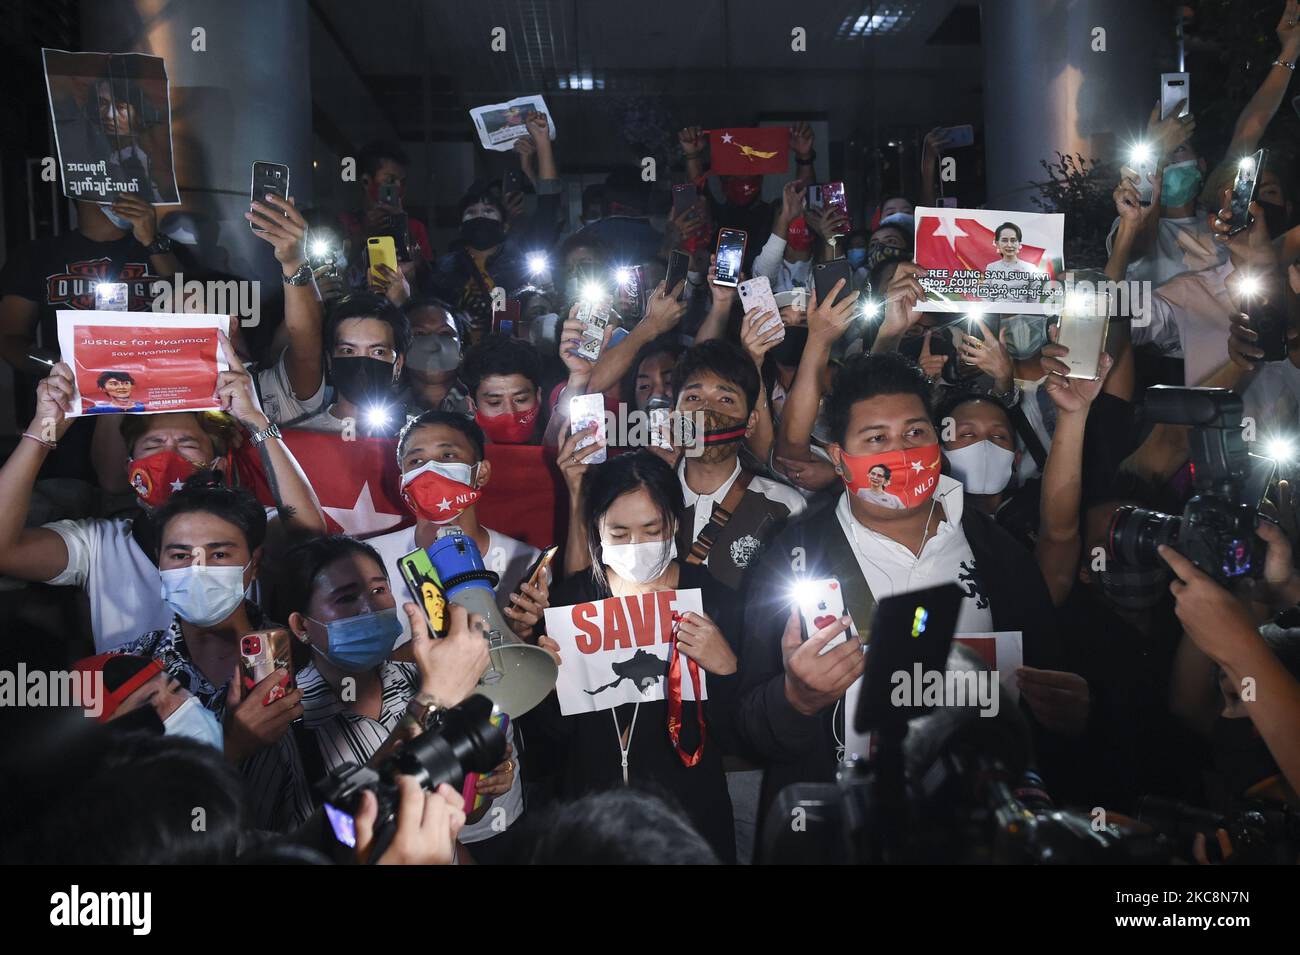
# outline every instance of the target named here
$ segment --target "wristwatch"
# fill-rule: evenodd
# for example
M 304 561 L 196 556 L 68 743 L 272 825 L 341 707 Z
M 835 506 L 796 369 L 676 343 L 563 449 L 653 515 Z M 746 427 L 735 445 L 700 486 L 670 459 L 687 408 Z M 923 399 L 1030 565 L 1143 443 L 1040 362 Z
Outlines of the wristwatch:
M 252 433 L 250 437 L 251 443 L 255 446 L 263 443 L 270 438 L 281 439 L 282 435 L 276 423 L 272 422 L 265 429 Z
M 425 732 L 442 722 L 443 711 L 429 695 L 421 693 L 410 700 L 407 705 L 406 712 Z
M 306 286 L 312 281 L 313 275 L 313 271 L 309 263 L 304 262 L 291 276 L 282 276 L 283 283 L 287 285 L 300 286 Z
M 987 393 L 992 397 L 999 400 L 1009 408 L 1014 407 L 1019 404 L 1022 396 L 1021 390 L 1018 384 L 1013 380 L 1012 386 L 1010 390 L 1006 392 L 998 392 L 990 387 Z
M 172 250 L 173 244 L 173 240 L 168 236 L 160 232 L 156 236 L 153 242 L 146 247 L 145 251 L 150 256 L 166 254 Z
M 815 161 L 817 155 L 815 149 L 810 151 L 809 156 L 805 159 L 796 155 L 795 160 L 796 165 L 812 165 Z

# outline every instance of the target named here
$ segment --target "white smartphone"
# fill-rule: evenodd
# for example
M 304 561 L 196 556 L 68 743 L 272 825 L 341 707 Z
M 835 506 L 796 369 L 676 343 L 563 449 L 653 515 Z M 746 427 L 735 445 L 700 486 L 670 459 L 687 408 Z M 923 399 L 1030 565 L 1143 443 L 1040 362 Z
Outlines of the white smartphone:
M 1109 299 L 1105 294 L 1094 291 L 1087 294 L 1075 291 L 1070 294 L 1061 316 L 1057 342 L 1070 350 L 1063 360 L 1070 368 L 1067 377 L 1096 380 L 1100 373 L 1100 357 L 1104 353 L 1109 323 Z
M 803 581 L 797 587 L 797 598 L 803 629 L 803 639 L 807 639 L 820 630 L 832 624 L 845 613 L 842 586 L 836 577 L 817 580 Z M 856 628 L 851 626 L 849 630 L 831 639 L 819 652 L 821 656 L 846 641 L 850 635 L 856 637 Z
M 782 340 L 784 336 L 784 325 L 780 317 L 778 305 L 767 276 L 758 276 L 739 284 L 738 292 L 742 307 L 745 313 L 757 308 L 769 313 L 771 317 L 760 327 L 760 331 L 767 331 L 775 326 L 782 329 Z
M 605 330 L 610 320 L 610 310 L 608 305 L 585 302 L 580 305 L 576 316 L 583 326 L 582 339 L 577 350 L 578 355 L 594 362 L 599 358 L 604 342 Z
M 1163 73 L 1161 77 L 1161 121 L 1171 116 L 1178 107 L 1180 102 L 1184 100 L 1188 101 L 1179 112 L 1179 116 L 1186 116 L 1190 111 L 1190 73 Z
M 596 433 L 580 440 L 575 450 L 581 450 L 598 441 L 606 441 L 605 410 L 603 393 L 574 396 L 570 399 L 569 408 L 571 435 L 578 432 L 594 423 L 598 426 Z M 584 460 L 589 464 L 597 464 L 605 462 L 607 458 L 607 448 L 602 448 Z

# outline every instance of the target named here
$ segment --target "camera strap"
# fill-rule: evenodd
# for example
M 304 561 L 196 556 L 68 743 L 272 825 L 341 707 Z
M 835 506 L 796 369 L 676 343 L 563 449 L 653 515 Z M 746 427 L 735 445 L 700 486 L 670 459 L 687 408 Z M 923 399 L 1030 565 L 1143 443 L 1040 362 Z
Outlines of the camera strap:
M 318 742 L 312 732 L 308 731 L 300 718 L 289 725 L 301 762 L 305 778 L 305 786 L 314 808 L 319 804 L 315 788 L 316 784 L 326 778 L 327 772 Z
M 721 502 L 714 502 L 710 520 L 701 530 L 685 559 L 687 564 L 700 565 L 704 563 L 710 551 L 742 500 L 755 474 L 744 467 Z
M 1009 409 L 1011 421 L 1031 457 L 1041 472 L 1045 466 L 1047 453 L 1040 439 L 1025 415 L 1022 406 L 1018 403 Z

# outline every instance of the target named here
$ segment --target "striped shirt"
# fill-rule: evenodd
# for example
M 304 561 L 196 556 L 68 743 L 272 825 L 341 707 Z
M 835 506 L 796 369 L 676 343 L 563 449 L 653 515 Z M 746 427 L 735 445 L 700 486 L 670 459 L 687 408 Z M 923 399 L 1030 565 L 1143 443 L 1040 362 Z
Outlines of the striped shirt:
M 328 774 L 347 762 L 362 766 L 375 754 L 400 723 L 408 703 L 419 691 L 418 669 L 410 663 L 387 662 L 381 667 L 382 701 L 378 720 L 350 711 L 313 664 L 297 673 L 297 685 L 302 691 L 303 718 L 301 738 L 313 738 L 319 749 L 320 761 Z M 306 770 L 292 731 L 275 745 L 251 758 L 243 766 L 254 826 L 284 833 L 304 824 L 316 808 Z M 522 812 L 522 792 L 518 754 L 514 754 L 515 771 L 510 790 L 495 799 L 483 819 L 462 829 L 458 841 L 466 844 L 487 840 L 514 822 Z M 512 729 L 507 729 L 507 740 L 513 743 Z M 503 808 L 504 816 L 494 811 Z

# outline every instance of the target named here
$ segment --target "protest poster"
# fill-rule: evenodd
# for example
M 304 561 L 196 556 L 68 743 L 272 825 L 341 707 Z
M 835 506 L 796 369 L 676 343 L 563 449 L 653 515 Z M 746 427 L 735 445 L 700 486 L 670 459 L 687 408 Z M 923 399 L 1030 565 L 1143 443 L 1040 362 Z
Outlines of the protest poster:
M 1013 705 L 1018 704 L 1019 692 L 1015 671 L 1023 665 L 1023 635 L 1020 630 L 976 634 L 955 634 L 953 640 L 970 648 L 984 660 L 990 668 L 998 673 L 1002 689 Z
M 1064 292 L 1059 280 L 1064 270 L 1064 215 L 991 210 L 919 207 L 915 211 L 915 262 L 928 272 L 920 281 L 929 296 L 916 307 L 921 312 L 1003 312 L 1021 314 L 1051 314 L 1059 312 Z
M 611 709 L 623 704 L 664 700 L 674 612 L 703 614 L 700 589 L 632 595 L 545 610 L 546 633 L 559 644 L 562 661 L 555 689 L 563 716 Z M 691 678 L 682 678 L 682 700 L 696 700 Z M 701 668 L 701 699 L 708 699 L 706 673 Z M 682 674 L 688 672 L 683 659 Z
M 469 112 L 484 148 L 493 151 L 508 152 L 512 150 L 514 141 L 529 134 L 526 124 L 529 118 L 538 112 L 547 116 L 550 140 L 555 140 L 556 128 L 554 116 L 550 113 L 541 95 L 530 95 L 515 98 L 505 103 L 492 104 L 473 108 Z
M 162 413 L 220 409 L 215 395 L 218 373 L 229 368 L 219 343 L 218 330 L 228 332 L 231 319 L 226 315 L 60 311 L 56 312 L 61 359 L 72 368 L 76 390 L 70 417 L 103 413 Z
M 138 53 L 115 54 L 42 49 L 48 99 L 65 196 L 104 204 L 113 202 L 119 195 L 134 196 L 156 205 L 180 204 L 174 167 L 168 78 L 164 58 Z

